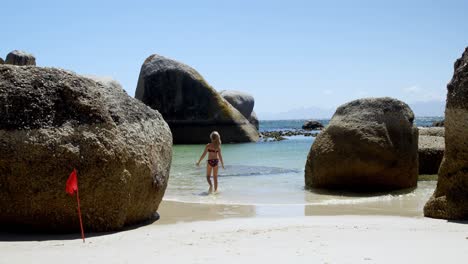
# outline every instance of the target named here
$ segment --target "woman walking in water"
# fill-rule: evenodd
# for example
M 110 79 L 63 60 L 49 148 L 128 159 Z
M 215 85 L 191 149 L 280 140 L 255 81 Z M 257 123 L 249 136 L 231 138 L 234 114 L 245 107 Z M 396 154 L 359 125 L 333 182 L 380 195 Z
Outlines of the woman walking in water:
M 211 174 L 213 173 L 214 188 L 214 192 L 217 192 L 218 184 L 217 175 L 218 177 L 218 164 L 220 160 L 223 170 L 224 168 L 224 164 L 221 152 L 221 139 L 219 134 L 217 131 L 213 131 L 210 135 L 211 143 L 207 144 L 202 155 L 196 165 L 199 166 L 201 161 L 202 161 L 208 152 L 207 168 L 206 175 L 209 186 L 209 192 L 211 193 L 213 190 L 213 186 L 211 180 Z

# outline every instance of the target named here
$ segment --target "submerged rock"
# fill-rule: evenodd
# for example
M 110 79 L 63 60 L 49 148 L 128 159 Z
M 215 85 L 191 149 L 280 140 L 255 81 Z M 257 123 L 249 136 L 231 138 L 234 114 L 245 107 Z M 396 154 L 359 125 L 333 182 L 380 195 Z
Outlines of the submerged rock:
M 387 98 L 369 98 L 356 100 L 343 105 L 338 108 L 330 121 L 329 125 L 318 135 L 309 152 L 305 169 L 305 183 L 308 188 L 345 189 L 356 191 L 375 191 L 401 189 L 415 187 L 417 183 L 418 171 L 418 129 L 413 125 L 414 115 L 408 105 L 398 100 L 386 97 Z
M 468 46 L 464 52 L 461 58 L 455 62 L 453 78 L 447 86 L 447 100 L 445 112 L 445 153 L 439 171 L 438 183 L 434 194 L 426 204 L 424 208 L 424 215 L 428 217 L 448 219 L 464 220 L 468 219 Z
M 6 59 L 5 64 L 8 64 L 20 66 L 26 66 L 30 65 L 35 66 L 36 64 L 36 59 L 32 54 L 25 52 L 24 51 L 14 50 L 7 55 Z
M 159 113 L 127 95 L 117 82 L 98 82 L 60 69 L 25 66 L 21 67 L 2 65 L 0 69 L 0 171 L 0 224 L 4 227 L 19 226 L 44 231 L 55 231 L 78 232 L 79 226 L 76 209 L 76 200 L 65 193 L 65 183 L 72 169 L 77 168 L 83 223 L 86 231 L 103 231 L 120 229 L 124 226 L 151 218 L 157 210 L 166 188 L 172 156 L 172 138 L 169 128 Z
M 308 130 L 320 130 L 324 128 L 324 127 L 319 121 L 315 120 L 308 120 L 303 124 L 302 128 Z
M 142 65 L 135 97 L 154 109 L 158 110 L 170 126 L 173 135 L 174 143 L 179 144 L 187 143 L 192 144 L 206 143 L 209 139 L 209 135 L 214 129 L 221 133 L 222 142 L 248 142 L 257 141 L 259 137 L 258 132 L 243 115 L 217 93 L 203 78 L 196 70 L 182 63 L 155 54 L 148 57 Z

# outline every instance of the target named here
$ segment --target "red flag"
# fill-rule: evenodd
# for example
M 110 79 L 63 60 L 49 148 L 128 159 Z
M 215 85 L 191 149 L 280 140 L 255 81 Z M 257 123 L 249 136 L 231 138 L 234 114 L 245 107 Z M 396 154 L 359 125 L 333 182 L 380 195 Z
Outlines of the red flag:
M 74 169 L 69 176 L 69 177 L 66 183 L 66 191 L 69 195 L 73 196 L 76 191 L 78 191 L 77 174 L 76 169 Z
M 80 205 L 80 201 L 79 197 L 78 188 L 77 173 L 76 169 L 73 169 L 66 183 L 66 187 L 65 190 L 69 195 L 74 196 L 74 195 L 76 191 L 77 197 L 77 207 L 80 225 L 81 231 L 81 235 L 83 240 L 83 244 L 85 241 L 84 232 L 81 214 Z

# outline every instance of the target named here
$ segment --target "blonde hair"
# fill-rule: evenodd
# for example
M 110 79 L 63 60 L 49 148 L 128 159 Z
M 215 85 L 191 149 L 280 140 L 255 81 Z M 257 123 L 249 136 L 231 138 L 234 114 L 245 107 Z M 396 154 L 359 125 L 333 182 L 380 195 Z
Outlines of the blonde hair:
M 213 131 L 210 135 L 210 138 L 215 148 L 219 148 L 221 144 L 221 139 L 220 135 L 217 131 Z

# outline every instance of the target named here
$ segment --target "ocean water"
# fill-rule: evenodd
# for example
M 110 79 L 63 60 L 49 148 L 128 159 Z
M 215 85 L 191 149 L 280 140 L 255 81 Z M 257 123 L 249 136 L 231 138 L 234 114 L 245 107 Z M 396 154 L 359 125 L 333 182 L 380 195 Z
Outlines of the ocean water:
M 268 120 L 260 122 L 260 131 L 270 131 L 291 130 L 300 129 L 306 120 L 302 119 L 297 120 Z M 437 116 L 433 117 L 429 116 L 430 117 L 416 117 L 414 122 L 416 126 L 421 127 L 426 127 L 431 126 L 434 121 L 438 121 L 443 120 L 444 117 Z M 329 123 L 330 119 L 316 119 L 319 121 L 325 126 Z
M 390 203 L 399 205 L 406 210 L 421 210 L 425 203 L 432 194 L 436 184 L 436 180 L 429 180 L 419 181 L 417 189 L 386 193 L 363 194 L 343 193 L 329 193 L 309 191 L 304 189 L 304 171 L 307 155 L 315 137 L 294 136 L 280 142 L 266 142 L 235 144 L 223 144 L 222 148 L 226 169 L 219 168 L 219 192 L 215 194 L 209 194 L 205 174 L 206 166 L 204 161 L 199 168 L 195 164 L 203 152 L 204 145 L 174 145 L 173 159 L 169 182 L 164 199 L 171 201 L 177 201 L 191 203 L 218 204 L 251 205 L 263 206 L 276 205 L 340 205 L 369 204 L 377 208 L 381 205 Z M 300 129 L 304 120 L 279 120 L 275 121 L 260 121 L 260 131 Z M 441 117 L 425 117 L 416 119 L 416 126 L 427 126 Z M 321 120 L 325 125 L 329 120 Z

